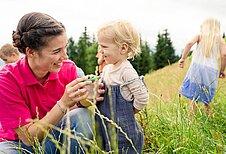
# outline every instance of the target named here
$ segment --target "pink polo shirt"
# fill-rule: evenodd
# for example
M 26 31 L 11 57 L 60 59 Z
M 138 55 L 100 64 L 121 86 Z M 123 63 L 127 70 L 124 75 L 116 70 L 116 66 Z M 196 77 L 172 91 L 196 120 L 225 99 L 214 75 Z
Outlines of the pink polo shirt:
M 22 59 L 15 63 L 7 65 L 0 70 L 0 139 L 9 140 L 17 140 L 18 137 L 14 129 L 27 124 L 25 121 L 27 119 L 33 119 L 38 116 L 40 119 L 44 117 L 48 111 L 52 110 L 51 109 L 62 96 L 65 90 L 65 86 L 73 80 L 77 78 L 77 73 L 75 64 L 71 61 L 68 60 L 64 61 L 62 67 L 58 73 L 50 73 L 48 78 L 44 84 L 40 84 L 31 71 L 27 61 L 26 57 L 22 58 Z

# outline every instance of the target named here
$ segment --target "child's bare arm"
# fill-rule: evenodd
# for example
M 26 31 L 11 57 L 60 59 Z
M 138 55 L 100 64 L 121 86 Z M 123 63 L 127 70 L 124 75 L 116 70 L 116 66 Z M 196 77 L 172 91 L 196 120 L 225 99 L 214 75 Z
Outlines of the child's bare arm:
M 178 65 L 181 69 L 182 68 L 184 67 L 184 63 L 187 56 L 190 51 L 190 50 L 195 43 L 199 42 L 200 36 L 198 35 L 196 35 L 192 40 L 187 43 L 182 53 L 181 59 L 178 61 Z
M 200 36 L 198 35 L 196 35 L 192 40 L 187 43 L 183 51 L 182 56 L 181 58 L 184 59 L 186 59 L 187 56 L 190 51 L 190 50 L 195 43 L 199 42 L 199 40 Z

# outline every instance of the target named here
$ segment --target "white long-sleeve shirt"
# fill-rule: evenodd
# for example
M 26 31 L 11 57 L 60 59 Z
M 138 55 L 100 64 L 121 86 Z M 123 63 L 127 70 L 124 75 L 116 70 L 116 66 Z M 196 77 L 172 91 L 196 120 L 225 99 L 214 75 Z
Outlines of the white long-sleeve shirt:
M 125 60 L 118 66 L 117 67 L 112 64 L 109 64 L 105 66 L 103 71 L 102 78 L 108 86 L 109 85 L 122 85 L 121 92 L 123 96 L 126 100 L 130 101 L 134 99 L 134 105 L 133 105 L 137 110 L 141 110 L 147 105 L 149 98 L 148 90 L 143 82 L 139 77 L 136 71 L 128 60 Z

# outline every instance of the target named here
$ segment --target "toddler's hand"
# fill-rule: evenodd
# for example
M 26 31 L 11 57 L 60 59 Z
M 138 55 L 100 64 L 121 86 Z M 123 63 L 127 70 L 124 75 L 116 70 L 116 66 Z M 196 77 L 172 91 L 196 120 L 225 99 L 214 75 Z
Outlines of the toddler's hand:
M 104 96 L 105 91 L 104 88 L 104 84 L 102 83 L 98 83 L 98 88 L 97 92 L 98 96 L 96 97 L 96 101 L 103 101 L 104 99 L 103 94 Z

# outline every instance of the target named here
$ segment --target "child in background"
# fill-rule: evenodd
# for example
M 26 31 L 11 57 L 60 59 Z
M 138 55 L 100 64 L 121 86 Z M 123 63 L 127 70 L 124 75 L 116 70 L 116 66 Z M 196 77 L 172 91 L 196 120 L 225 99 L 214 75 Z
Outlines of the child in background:
M 98 42 L 100 47 L 101 52 L 107 65 L 104 68 L 102 73 L 101 78 L 105 84 L 104 102 L 96 104 L 101 114 L 107 117 L 117 123 L 128 136 L 128 138 L 117 128 L 116 130 L 117 136 L 117 147 L 118 153 L 127 153 L 131 154 L 136 153 L 141 153 L 143 145 L 143 139 L 144 139 L 141 127 L 140 127 L 135 118 L 134 114 L 138 112 L 143 109 L 147 105 L 149 96 L 148 91 L 143 82 L 139 77 L 136 71 L 128 60 L 132 58 L 140 53 L 140 38 L 139 34 L 133 26 L 129 22 L 122 20 L 115 20 L 107 23 L 101 26 L 97 33 Z M 98 127 L 99 134 L 102 138 L 101 140 L 102 146 L 105 151 L 111 151 L 114 149 L 112 147 L 114 143 L 112 141 L 113 136 L 110 131 L 115 127 L 108 122 L 102 123 L 98 116 L 96 116 L 97 120 L 99 119 L 99 129 Z M 104 127 L 105 125 L 107 128 L 106 130 Z M 127 139 L 130 138 L 132 142 Z
M 213 18 L 207 18 L 201 26 L 201 33 L 197 35 L 186 45 L 181 58 L 178 62 L 179 67 L 183 69 L 185 60 L 192 46 L 197 43 L 197 46 L 192 55 L 192 61 L 189 69 L 180 89 L 180 93 L 186 97 L 190 99 L 189 106 L 190 110 L 190 114 L 193 115 L 197 107 L 197 102 L 203 102 L 205 107 L 206 112 L 210 115 L 210 108 L 209 104 L 213 99 L 215 92 L 217 84 L 218 78 L 218 73 L 221 78 L 225 77 L 224 71 L 226 63 L 226 49 L 224 40 L 220 37 L 220 23 L 217 19 Z M 221 59 L 220 72 L 218 72 L 218 57 L 219 53 L 221 55 Z
M 106 65 L 106 63 L 104 59 L 103 54 L 102 54 L 100 46 L 98 46 L 98 50 L 96 56 L 98 59 L 97 63 L 98 61 L 98 73 L 101 74 L 105 65 Z
M 6 43 L 8 44 L 3 45 L 0 50 L 0 58 L 6 63 L 4 64 L 13 63 L 20 59 L 20 54 L 17 48 L 15 48 L 12 44 Z

